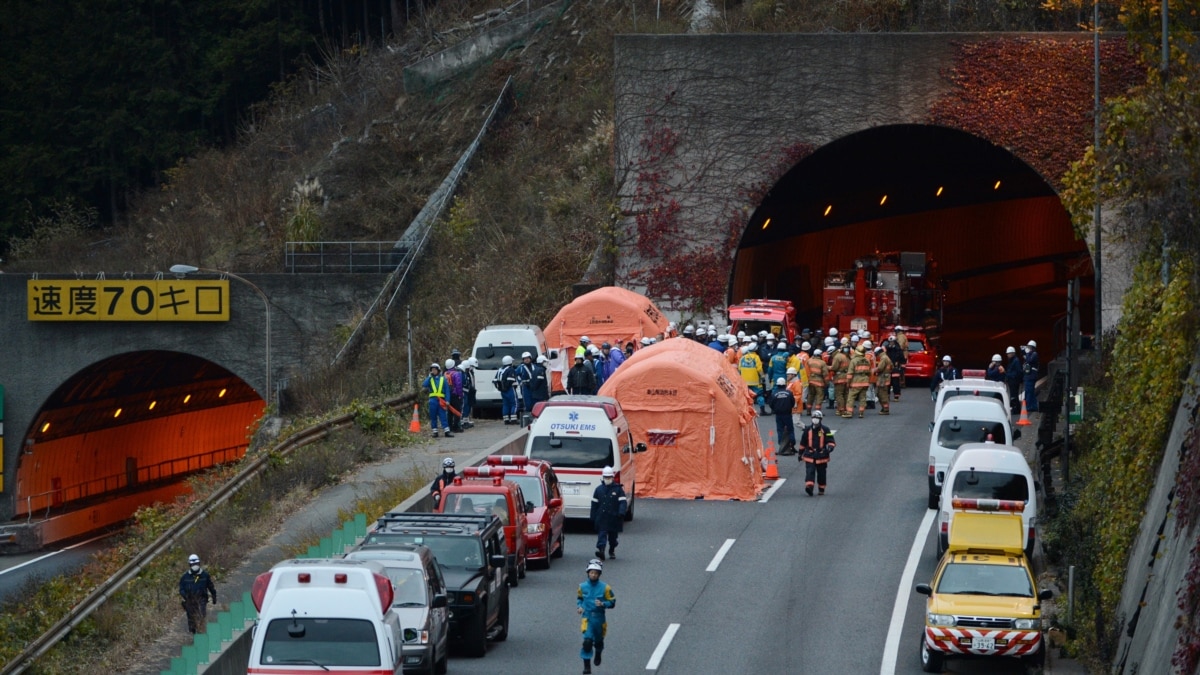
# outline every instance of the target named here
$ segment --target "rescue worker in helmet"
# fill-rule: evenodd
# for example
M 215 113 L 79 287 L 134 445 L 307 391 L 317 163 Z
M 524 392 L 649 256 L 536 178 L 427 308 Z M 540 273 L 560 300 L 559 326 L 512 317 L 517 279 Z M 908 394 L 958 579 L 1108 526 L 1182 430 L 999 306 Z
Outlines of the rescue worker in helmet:
M 520 401 L 517 412 L 519 422 L 523 413 L 531 411 L 532 407 L 531 400 L 531 390 L 534 374 L 534 364 L 531 352 L 526 351 L 521 354 L 521 363 L 516 365 L 516 373 L 520 396 Z
M 896 400 L 900 398 L 904 368 L 907 359 L 906 355 L 899 342 L 897 333 L 893 332 L 885 341 L 884 349 L 892 366 L 892 371 L 888 376 L 888 385 L 891 389 L 892 398 Z
M 1011 407 L 1010 411 L 1012 415 L 1017 415 L 1020 411 L 1020 407 L 1019 394 L 1023 377 L 1022 361 L 1013 346 L 1008 346 L 1006 350 L 1006 356 L 1009 358 L 1007 370 L 1005 374 L 1010 400 Z
M 755 397 L 755 404 L 759 409 L 761 414 L 765 415 L 765 400 L 763 394 L 763 386 L 764 370 L 761 360 L 753 347 L 754 342 L 742 347 L 738 367 L 743 380 Z
M 585 364 L 585 354 L 577 353 L 574 358 L 574 364 L 568 372 L 566 385 L 567 393 L 579 395 L 589 395 L 596 390 L 595 374 L 591 368 Z
M 936 400 L 936 396 L 938 388 L 941 383 L 959 379 L 962 379 L 961 372 L 953 366 L 951 356 L 945 354 L 942 358 L 942 366 L 935 372 L 930 384 L 931 398 Z
M 432 363 L 429 374 L 422 383 L 422 389 L 428 392 L 428 408 L 432 432 L 432 437 L 437 438 L 439 434 L 439 429 L 444 427 L 446 438 L 453 436 L 449 426 L 448 414 L 450 386 L 448 381 L 441 371 L 441 366 L 437 363 Z
M 992 355 L 991 360 L 987 366 L 984 379 L 991 381 L 1003 383 L 1005 380 L 1005 368 L 1000 354 L 997 353 Z
M 864 418 L 867 405 L 867 392 L 870 385 L 871 364 L 866 356 L 865 346 L 861 344 L 854 350 L 854 354 L 849 363 L 849 374 L 848 391 L 846 407 L 843 417 L 848 418 L 852 417 L 855 406 L 858 410 L 858 418 Z
M 807 361 L 808 381 L 808 395 L 806 403 L 813 411 L 820 411 L 826 398 L 826 379 L 829 374 L 829 368 L 823 357 L 823 350 L 818 348 Z
M 765 367 L 765 375 L 767 382 L 772 383 L 776 382 L 779 378 L 786 378 L 786 373 L 790 356 L 785 342 L 778 342 L 774 352 L 770 357 Z
M 615 480 L 615 472 L 611 466 L 605 466 L 602 471 L 602 482 L 594 489 L 590 510 L 590 518 L 597 533 L 596 557 L 604 561 L 605 557 L 604 551 L 607 544 L 608 557 L 615 559 L 615 550 L 619 543 L 618 537 L 623 528 L 623 521 L 628 508 L 628 501 L 622 485 Z
M 454 480 L 458 475 L 456 471 L 454 458 L 447 457 L 442 460 L 442 473 L 435 478 L 430 488 L 430 494 L 433 500 L 434 506 L 436 508 L 441 498 L 443 489 L 448 486 L 453 484 Z
M 444 374 L 449 386 L 448 406 L 447 410 L 448 416 L 448 438 L 452 433 L 460 433 L 463 429 L 462 425 L 464 393 L 464 383 L 463 372 L 457 365 L 453 358 L 446 360 Z
M 842 344 L 830 361 L 830 369 L 833 377 L 835 408 L 836 414 L 842 417 L 849 417 L 846 409 L 848 401 L 848 388 L 850 381 L 850 367 L 851 359 L 849 343 Z
M 494 377 L 493 384 L 500 393 L 502 402 L 502 417 L 506 425 L 519 423 L 517 416 L 517 388 L 519 381 L 516 369 L 513 364 L 513 357 L 506 354 L 502 359 L 502 365 Z
M 217 601 L 217 594 L 212 580 L 208 572 L 202 568 L 200 558 L 195 554 L 191 554 L 188 559 L 188 568 L 181 577 L 179 583 L 179 593 L 181 597 L 181 604 L 186 614 L 189 632 L 193 634 L 205 632 L 206 626 L 207 605 L 211 594 L 211 602 L 215 605 Z
M 795 453 L 795 432 L 792 420 L 792 412 L 796 402 L 793 394 L 787 387 L 786 377 L 778 377 L 775 381 L 775 386 L 770 398 L 770 405 L 775 417 L 776 427 L 776 435 L 780 448 L 779 455 L 790 455 Z
M 615 592 L 606 582 L 599 581 L 604 567 L 601 560 L 593 559 L 588 562 L 586 569 L 587 579 L 580 583 L 577 595 L 577 613 L 582 616 L 581 631 L 583 638 L 580 656 L 584 663 L 582 673 L 590 673 L 593 660 L 596 666 L 601 665 L 607 627 L 606 610 L 615 608 Z
M 1039 412 L 1039 406 L 1036 391 L 1036 384 L 1039 374 L 1040 362 L 1035 340 L 1030 340 L 1023 348 L 1025 354 L 1023 367 L 1024 397 L 1027 412 Z
M 813 496 L 814 482 L 821 496 L 826 491 L 827 467 L 831 454 L 836 445 L 833 431 L 823 425 L 823 413 L 819 410 L 813 410 L 811 423 L 802 430 L 798 439 L 798 447 L 801 452 L 799 459 L 805 463 L 805 491 L 809 496 Z

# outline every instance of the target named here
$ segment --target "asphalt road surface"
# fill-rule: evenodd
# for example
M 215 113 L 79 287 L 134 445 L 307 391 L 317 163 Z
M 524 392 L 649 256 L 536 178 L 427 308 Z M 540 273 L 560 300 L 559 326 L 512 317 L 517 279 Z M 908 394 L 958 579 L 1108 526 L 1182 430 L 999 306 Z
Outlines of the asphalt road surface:
M 71 574 L 89 562 L 92 555 L 108 546 L 110 534 L 105 534 L 59 548 L 9 556 L 0 556 L 0 607 L 17 596 L 22 588 L 44 582 L 57 576 Z
M 605 562 L 604 579 L 614 587 L 618 605 L 608 612 L 609 630 L 603 663 L 595 673 L 766 673 L 770 672 L 870 674 L 921 673 L 918 651 L 926 599 L 911 590 L 916 583 L 929 581 L 935 564 L 932 512 L 926 508 L 926 461 L 932 405 L 924 388 L 910 388 L 887 417 L 870 410 L 866 419 L 826 418 L 837 433 L 838 447 L 830 464 L 828 494 L 810 497 L 803 492 L 803 467 L 794 456 L 778 459 L 783 484 L 757 503 L 655 500 L 638 500 L 635 521 L 626 525 L 616 559 Z M 581 673 L 579 619 L 575 610 L 575 590 L 594 551 L 594 538 L 587 523 L 572 524 L 564 556 L 548 570 L 532 571 L 512 593 L 510 631 L 506 643 L 492 643 L 484 659 L 451 655 L 450 671 L 458 673 L 536 672 Z M 950 662 L 947 673 L 1022 673 L 1017 662 Z M 759 422 L 764 434 L 775 425 L 770 415 Z M 908 579 L 904 573 L 911 557 L 914 561 Z

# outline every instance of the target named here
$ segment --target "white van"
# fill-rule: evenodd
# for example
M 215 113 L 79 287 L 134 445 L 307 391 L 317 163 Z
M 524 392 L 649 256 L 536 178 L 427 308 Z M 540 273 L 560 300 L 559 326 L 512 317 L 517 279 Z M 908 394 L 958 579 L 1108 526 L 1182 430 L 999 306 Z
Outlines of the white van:
M 948 546 L 950 529 L 956 512 L 967 511 L 1010 511 L 1021 515 L 1023 527 L 1023 547 L 1027 558 L 1032 557 L 1038 513 L 1038 501 L 1035 481 L 1031 470 L 1021 450 L 1013 446 L 990 443 L 970 443 L 960 446 L 952 458 L 940 500 L 938 556 L 944 553 Z
M 381 564 L 374 561 L 334 559 L 293 559 L 283 561 L 257 577 L 252 586 L 251 596 L 260 616 L 254 629 L 247 672 L 259 675 L 307 675 L 330 672 L 375 673 L 402 673 L 402 628 L 393 608 L 393 587 Z
M 1007 385 L 1005 383 L 992 381 L 979 378 L 965 378 L 941 383 L 937 392 L 934 413 L 934 419 L 936 419 L 943 405 L 947 401 L 959 396 L 975 396 L 994 399 L 1003 405 L 1005 410 L 1012 411 Z
M 522 362 L 521 354 L 529 351 L 535 363 L 539 355 L 545 355 L 553 361 L 557 356 L 556 350 L 548 350 L 542 330 L 538 326 L 521 324 L 488 325 L 478 333 L 471 355 L 479 362 L 476 371 L 476 409 L 489 408 L 499 408 L 501 404 L 501 394 L 492 383 L 497 371 L 501 368 L 503 356 L 511 356 L 515 366 Z
M 534 416 L 524 454 L 528 458 L 550 461 L 557 476 L 564 504 L 564 517 L 589 519 L 593 491 L 601 482 L 601 472 L 605 466 L 611 466 L 616 474 L 616 481 L 625 488 L 628 504 L 625 520 L 633 520 L 636 485 L 635 455 L 646 450 L 645 443 L 634 443 L 628 422 L 616 398 L 603 396 L 559 395 L 534 407 Z
M 972 396 L 956 396 L 945 402 L 931 429 L 928 468 L 928 508 L 935 509 L 939 507 L 939 498 L 947 469 L 955 451 L 965 443 L 988 442 L 1004 445 L 1012 444 L 1020 435 L 1020 431 L 1012 428 L 1009 411 L 994 400 Z

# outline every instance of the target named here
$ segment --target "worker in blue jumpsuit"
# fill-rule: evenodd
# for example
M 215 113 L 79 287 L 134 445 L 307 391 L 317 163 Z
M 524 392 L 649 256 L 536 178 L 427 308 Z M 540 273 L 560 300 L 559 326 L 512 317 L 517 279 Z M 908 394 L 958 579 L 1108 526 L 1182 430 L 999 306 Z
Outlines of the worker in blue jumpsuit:
M 615 608 L 615 595 L 610 585 L 599 580 L 602 573 L 602 561 L 593 558 L 586 567 L 588 579 L 580 584 L 577 597 L 578 614 L 582 615 L 581 626 L 583 640 L 580 656 L 584 661 L 583 674 L 591 673 L 591 666 L 593 659 L 597 666 L 601 665 L 606 631 L 606 610 Z
M 432 437 L 437 438 L 439 434 L 439 426 L 444 429 L 446 438 L 453 437 L 448 420 L 448 413 L 450 388 L 448 380 L 441 372 L 441 366 L 434 362 L 430 368 L 430 373 L 422 383 L 422 389 L 428 392 L 428 409 L 431 422 Z
M 1023 368 L 1023 376 L 1026 412 L 1039 412 L 1039 408 L 1036 390 L 1036 383 L 1039 376 L 1040 360 L 1036 350 L 1037 346 L 1035 340 L 1030 340 L 1023 348 L 1025 354 Z

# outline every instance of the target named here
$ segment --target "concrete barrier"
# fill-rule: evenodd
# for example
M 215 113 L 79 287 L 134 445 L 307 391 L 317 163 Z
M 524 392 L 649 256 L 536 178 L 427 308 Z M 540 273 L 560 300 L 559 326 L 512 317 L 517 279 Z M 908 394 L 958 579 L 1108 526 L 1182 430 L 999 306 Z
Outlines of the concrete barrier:
M 253 624 L 247 621 L 241 628 L 235 625 L 230 640 L 223 644 L 220 652 L 212 654 L 209 661 L 200 665 L 198 671 L 207 675 L 245 675 L 253 636 Z M 506 438 L 467 459 L 467 466 L 481 466 L 489 455 L 514 454 L 523 454 L 529 428 L 523 427 Z M 414 494 L 393 508 L 391 512 L 432 512 L 433 508 L 432 498 L 427 491 L 422 490 Z M 373 531 L 378 523 L 368 523 L 367 532 Z M 362 537 L 357 537 L 353 543 L 356 545 L 361 542 Z M 163 673 L 183 672 L 171 670 Z M 215 621 L 220 621 L 219 615 Z

